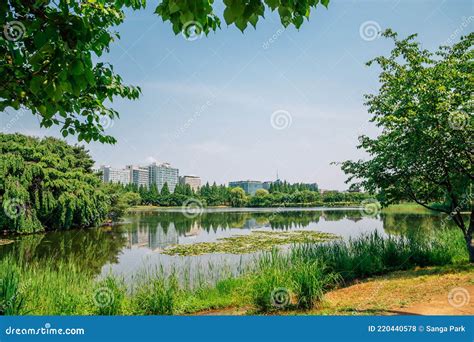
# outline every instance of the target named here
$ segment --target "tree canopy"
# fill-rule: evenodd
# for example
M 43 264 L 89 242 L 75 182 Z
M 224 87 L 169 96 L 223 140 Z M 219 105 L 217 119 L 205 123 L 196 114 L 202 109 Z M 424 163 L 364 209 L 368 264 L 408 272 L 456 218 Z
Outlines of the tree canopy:
M 20 135 L 0 134 L 0 197 L 3 209 L 0 213 L 0 229 L 15 232 L 29 233 L 51 229 L 67 229 L 73 227 L 83 227 L 97 225 L 106 218 L 108 213 L 108 198 L 102 190 L 100 178 L 90 170 L 94 163 L 83 147 L 71 146 L 62 141 L 52 138 L 39 139 Z
M 140 200 L 138 194 L 124 191 L 122 186 L 102 183 L 99 175 L 92 170 L 93 161 L 83 146 L 72 146 L 58 139 L 48 137 L 42 139 L 16 134 L 0 134 L 0 230 L 17 233 L 29 233 L 43 231 L 97 226 L 107 219 L 118 220 L 129 206 L 138 204 Z
M 474 261 L 474 246 L 471 241 L 474 228 L 474 213 L 472 192 L 473 178 L 473 146 L 474 72 L 473 50 L 474 32 L 461 38 L 459 42 L 450 47 L 441 47 L 434 53 L 425 50 L 415 40 L 416 34 L 400 40 L 394 32 L 388 30 L 382 35 L 393 40 L 395 47 L 389 56 L 378 57 L 367 64 L 377 63 L 381 69 L 379 80 L 381 85 L 378 93 L 366 95 L 368 110 L 372 115 L 371 121 L 383 130 L 376 138 L 361 135 L 359 148 L 365 150 L 370 156 L 370 160 L 348 161 L 342 163 L 342 168 L 349 176 L 348 181 L 354 181 L 370 192 L 378 192 L 380 200 L 385 204 L 407 200 L 414 201 L 425 207 L 448 214 L 463 231 L 471 256 L 471 261 Z M 468 209 L 471 213 L 470 223 L 466 223 L 461 213 Z
M 105 134 L 104 129 L 120 114 L 109 105 L 115 98 L 138 99 L 141 88 L 123 84 L 121 76 L 114 72 L 113 66 L 99 58 L 108 51 L 112 42 L 120 37 L 113 29 L 124 21 L 124 9 L 140 10 L 146 6 L 146 0 L 5 0 L 0 3 L 0 24 L 4 32 L 0 39 L 0 46 L 2 83 L 0 87 L 0 112 L 9 107 L 16 109 L 24 108 L 31 111 L 33 115 L 38 116 L 42 127 L 59 126 L 63 135 L 77 135 L 78 140 L 114 143 L 116 138 Z M 299 28 L 310 13 L 320 3 L 327 8 L 329 0 L 305 0 L 297 1 L 275 0 L 225 0 L 223 18 L 228 25 L 235 25 L 243 32 L 249 24 L 256 27 L 259 18 L 263 17 L 266 9 L 278 12 L 282 23 L 285 27 L 291 24 Z M 188 0 L 162 0 L 154 11 L 164 21 L 170 23 L 175 34 L 183 34 L 186 38 L 194 35 L 207 34 L 220 28 L 221 20 L 216 13 L 216 6 L 213 0 L 200 1 Z

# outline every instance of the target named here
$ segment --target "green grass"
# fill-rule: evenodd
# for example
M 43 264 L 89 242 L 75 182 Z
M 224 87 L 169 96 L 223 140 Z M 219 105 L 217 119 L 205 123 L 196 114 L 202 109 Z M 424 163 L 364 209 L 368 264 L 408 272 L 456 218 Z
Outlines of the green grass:
M 457 230 L 445 230 L 429 236 L 411 234 L 401 237 L 384 237 L 376 232 L 346 241 L 339 240 L 325 243 L 310 243 L 295 245 L 290 250 L 265 252 L 236 277 L 228 273 L 217 280 L 206 280 L 205 275 L 191 277 L 176 270 L 166 273 L 161 270 L 144 270 L 134 277 L 131 284 L 126 285 L 124 280 L 119 277 L 110 276 L 97 280 L 89 273 L 68 262 L 59 262 L 55 260 L 25 263 L 8 256 L 0 260 L 0 313 L 8 315 L 32 314 L 37 315 L 123 315 L 184 314 L 228 307 L 249 307 L 258 312 L 268 312 L 292 309 L 306 310 L 319 305 L 324 299 L 324 294 L 335 287 L 347 285 L 356 280 L 400 270 L 409 270 L 419 266 L 440 266 L 467 263 L 467 253 L 461 232 Z
M 401 213 L 407 213 L 428 214 L 432 214 L 435 212 L 433 211 L 428 209 L 416 203 L 412 202 L 408 202 L 406 203 L 395 204 L 389 205 L 389 206 L 382 209 L 383 214 L 384 213 L 394 213 L 392 214 Z

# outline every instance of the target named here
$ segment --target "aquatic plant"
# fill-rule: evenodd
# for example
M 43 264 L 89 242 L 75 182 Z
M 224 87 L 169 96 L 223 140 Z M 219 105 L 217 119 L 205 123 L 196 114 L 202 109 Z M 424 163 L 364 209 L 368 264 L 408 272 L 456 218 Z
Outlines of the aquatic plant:
M 190 244 L 173 245 L 166 248 L 162 253 L 169 255 L 179 255 L 183 256 L 190 255 L 198 255 L 212 253 L 217 253 L 240 254 L 251 253 L 259 251 L 268 251 L 276 246 L 300 243 L 317 243 L 339 238 L 338 235 L 316 231 L 302 230 L 282 231 L 276 232 L 272 231 L 254 230 L 250 234 L 244 235 L 238 235 L 229 237 L 221 238 L 214 242 L 205 242 Z

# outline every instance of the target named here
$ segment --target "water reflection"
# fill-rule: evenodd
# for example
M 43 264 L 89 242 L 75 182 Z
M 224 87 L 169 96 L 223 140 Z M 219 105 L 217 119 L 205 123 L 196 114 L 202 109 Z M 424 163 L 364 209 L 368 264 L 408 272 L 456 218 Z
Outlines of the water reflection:
M 35 260 L 40 262 L 50 259 L 54 261 L 68 261 L 74 263 L 75 267 L 91 271 L 97 275 L 111 270 L 115 273 L 130 275 L 139 268 L 149 265 L 173 265 L 233 262 L 237 263 L 241 261 L 240 256 L 226 255 L 207 255 L 196 257 L 177 257 L 160 254 L 163 249 L 172 244 L 176 244 L 214 241 L 218 238 L 238 234 L 247 234 L 253 229 L 281 230 L 300 229 L 311 229 L 338 234 L 345 238 L 376 230 L 386 234 L 399 234 L 411 229 L 419 229 L 426 230 L 435 229 L 441 225 L 441 217 L 436 215 L 404 214 L 384 214 L 374 217 L 366 217 L 358 210 L 293 210 L 287 211 L 270 210 L 258 211 L 247 211 L 211 210 L 196 217 L 187 217 L 181 213 L 173 211 L 159 212 L 140 212 L 127 217 L 124 224 L 114 227 L 48 233 L 18 237 L 15 243 L 0 247 L 0 258 L 10 254 L 23 262 L 29 263 Z

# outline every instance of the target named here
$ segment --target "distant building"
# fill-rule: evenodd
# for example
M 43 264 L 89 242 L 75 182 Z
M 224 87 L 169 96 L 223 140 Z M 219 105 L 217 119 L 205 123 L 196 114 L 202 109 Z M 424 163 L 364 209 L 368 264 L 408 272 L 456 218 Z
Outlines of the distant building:
M 190 175 L 186 175 L 179 178 L 180 182 L 180 184 L 189 185 L 193 191 L 197 191 L 201 186 L 201 178 L 197 176 Z
M 160 192 L 166 182 L 171 193 L 175 191 L 174 190 L 179 180 L 179 171 L 177 168 L 173 168 L 167 163 L 158 164 L 154 163 L 148 166 L 149 180 L 150 185 L 155 183 Z
M 275 182 L 271 181 L 266 181 L 262 183 L 262 185 L 263 189 L 268 190 L 270 189 L 270 186 Z
M 263 183 L 259 181 L 245 180 L 247 181 L 237 181 L 229 182 L 229 187 L 239 187 L 243 189 L 247 194 L 254 195 L 258 189 L 263 189 Z
M 130 173 L 129 171 L 125 169 L 121 169 L 113 168 L 109 166 L 101 166 L 99 170 L 102 174 L 102 178 L 103 182 L 110 183 L 118 183 L 123 184 L 125 185 L 130 183 Z
M 130 183 L 134 184 L 138 186 L 149 187 L 149 171 L 147 167 L 143 167 L 131 165 L 127 165 L 126 168 L 128 171 L 130 175 Z

